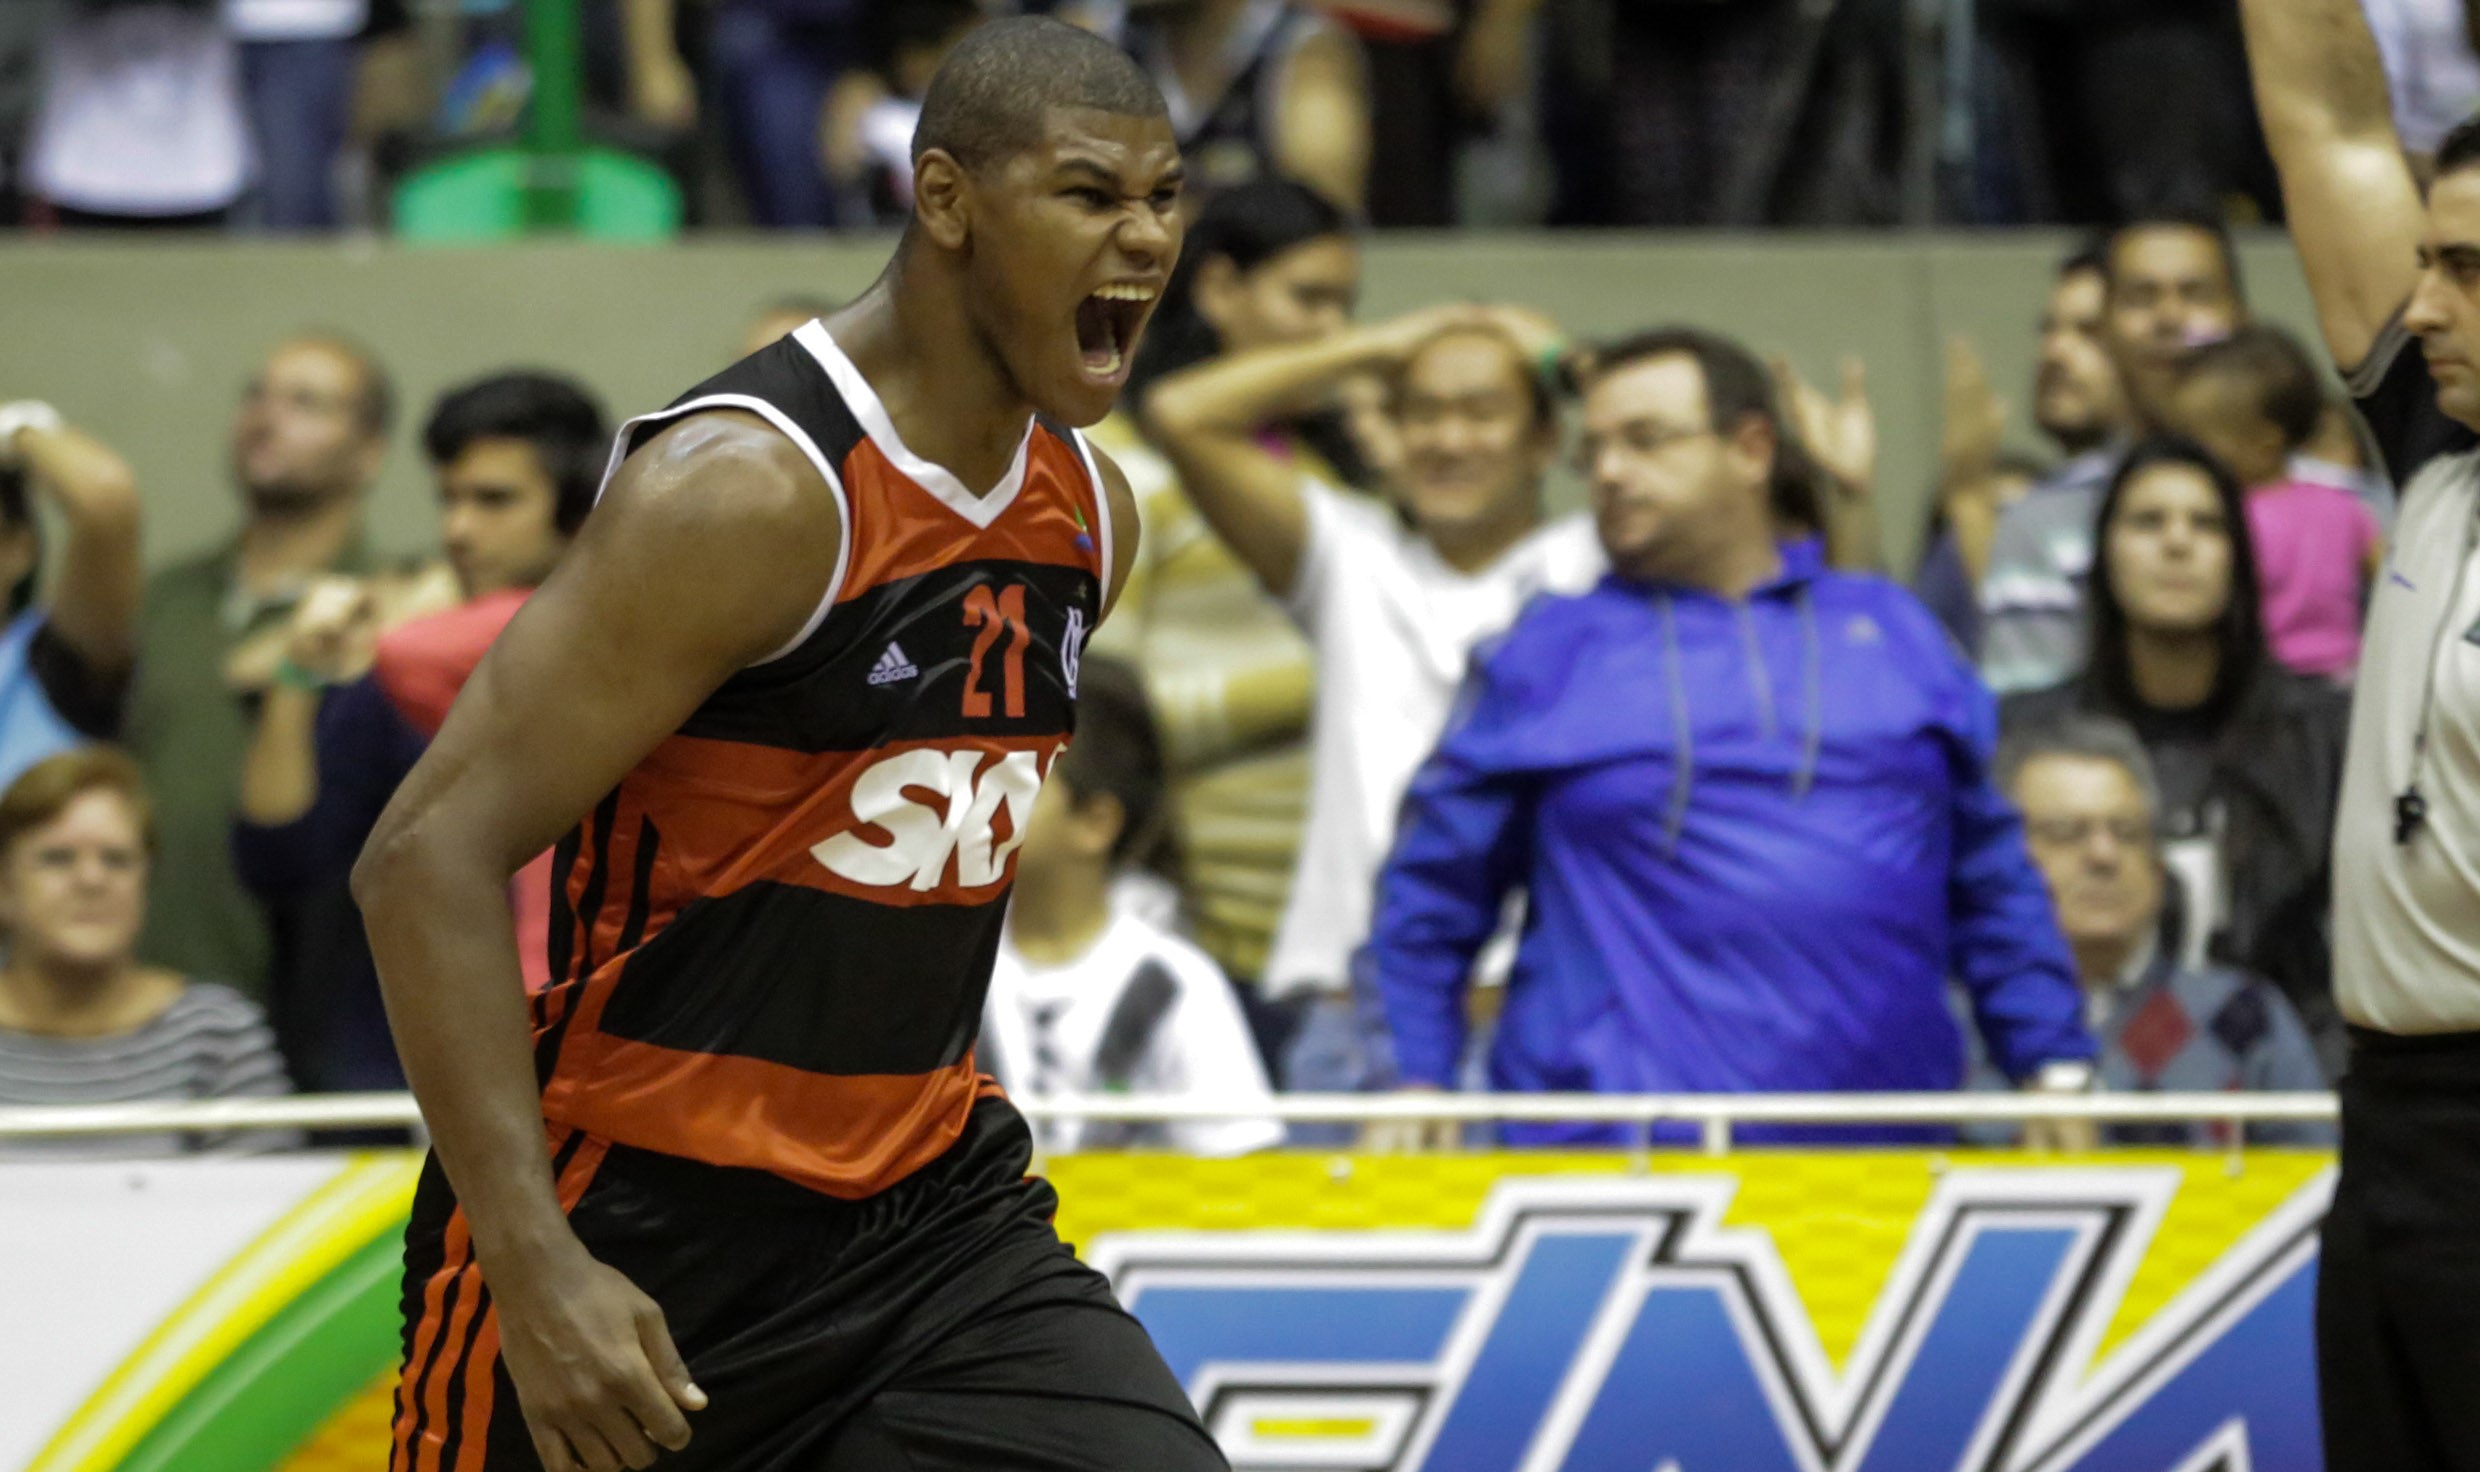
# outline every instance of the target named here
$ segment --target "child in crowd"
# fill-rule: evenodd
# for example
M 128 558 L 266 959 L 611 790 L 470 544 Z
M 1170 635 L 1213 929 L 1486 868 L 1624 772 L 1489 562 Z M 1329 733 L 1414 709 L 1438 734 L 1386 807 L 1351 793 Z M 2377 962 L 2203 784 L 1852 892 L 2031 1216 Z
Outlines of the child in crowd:
M 987 1000 L 980 1061 L 1020 1098 L 1069 1093 L 1268 1097 L 1269 1083 L 1230 983 L 1206 954 L 1148 917 L 1138 865 L 1171 849 L 1165 830 L 1162 750 L 1137 676 L 1124 664 L 1095 656 L 1069 677 L 1078 692 L 1077 735 L 1053 765 L 1024 827 L 1008 923 Z M 1215 1156 L 1237 1154 L 1279 1143 L 1282 1123 L 1262 1116 L 1135 1125 L 1077 1120 L 1047 1122 L 1037 1131 L 1047 1150 L 1060 1151 L 1144 1144 Z
M 2303 348 L 2279 328 L 2249 326 L 2197 352 L 2184 369 L 2172 403 L 2178 426 L 2224 462 L 2247 490 L 2246 510 L 2261 586 L 2262 619 L 2271 650 L 2278 662 L 2301 673 L 2348 682 L 2357 665 L 2364 598 L 2382 563 L 2382 535 L 2375 516 L 2360 498 L 2334 486 L 2295 477 L 2289 468 L 2293 457 L 2318 436 L 2327 396 Z

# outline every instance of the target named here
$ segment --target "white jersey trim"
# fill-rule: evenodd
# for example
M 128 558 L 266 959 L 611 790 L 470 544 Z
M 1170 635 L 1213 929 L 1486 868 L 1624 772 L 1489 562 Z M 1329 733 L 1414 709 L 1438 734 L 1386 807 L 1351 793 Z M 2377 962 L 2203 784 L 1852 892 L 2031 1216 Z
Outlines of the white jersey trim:
M 987 529 L 1016 499 L 1026 480 L 1034 423 L 1030 418 L 1007 472 L 988 494 L 976 496 L 949 470 L 915 454 L 902 440 L 875 391 L 818 320 L 812 320 L 791 334 L 826 370 L 849 410 L 897 470 L 940 503 L 978 529 Z
M 1100 590 L 1096 603 L 1097 618 L 1110 609 L 1116 565 L 1114 552 L 1115 530 L 1112 500 L 1089 439 L 1083 431 L 1071 429 L 1071 434 L 1088 475 L 1097 517 L 1096 535 L 1100 567 Z
M 665 423 L 696 413 L 722 409 L 739 409 L 759 415 L 799 448 L 825 480 L 838 508 L 840 529 L 837 557 L 826 592 L 798 632 L 777 649 L 750 663 L 752 668 L 779 660 L 791 654 L 817 632 L 840 597 L 851 560 L 855 534 L 851 505 L 837 470 L 812 439 L 781 410 L 763 399 L 741 394 L 713 394 L 630 419 L 620 426 L 606 470 L 596 493 L 597 503 L 626 457 L 633 434 L 642 426 Z

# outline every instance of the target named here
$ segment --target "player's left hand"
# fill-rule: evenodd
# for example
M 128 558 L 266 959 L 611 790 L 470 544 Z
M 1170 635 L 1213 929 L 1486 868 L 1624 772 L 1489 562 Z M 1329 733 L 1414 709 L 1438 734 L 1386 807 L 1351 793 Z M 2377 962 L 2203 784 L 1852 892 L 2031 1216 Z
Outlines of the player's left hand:
M 577 1250 L 530 1261 L 528 1271 L 501 1275 L 506 1288 L 494 1294 L 501 1325 L 503 1356 L 545 1472 L 618 1472 L 653 1466 L 662 1452 L 687 1446 L 692 1432 L 683 1411 L 703 1409 L 707 1398 L 694 1384 L 674 1344 L 659 1306 L 618 1271 Z

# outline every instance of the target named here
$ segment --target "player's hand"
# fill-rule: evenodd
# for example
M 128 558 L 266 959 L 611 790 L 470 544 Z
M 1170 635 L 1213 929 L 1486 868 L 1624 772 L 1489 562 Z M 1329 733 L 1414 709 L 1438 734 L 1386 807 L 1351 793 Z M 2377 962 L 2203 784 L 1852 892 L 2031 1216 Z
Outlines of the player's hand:
M 661 1452 L 687 1446 L 692 1431 L 684 1412 L 702 1410 L 708 1399 L 693 1381 L 669 1334 L 662 1310 L 622 1274 L 578 1250 L 566 1265 L 523 1273 L 511 1292 L 493 1280 L 504 1358 L 538 1454 L 548 1472 L 615 1472 L 652 1466 Z

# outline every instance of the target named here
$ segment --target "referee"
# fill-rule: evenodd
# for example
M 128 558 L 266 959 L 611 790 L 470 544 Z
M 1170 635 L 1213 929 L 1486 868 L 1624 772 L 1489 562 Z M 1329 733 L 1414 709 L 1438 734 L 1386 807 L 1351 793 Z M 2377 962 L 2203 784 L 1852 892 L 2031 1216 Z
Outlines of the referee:
M 2336 1002 L 2352 1029 L 2351 1061 L 2342 1088 L 2342 1172 L 2323 1235 L 2316 1321 L 2327 1468 L 2332 1472 L 2480 1469 L 2480 576 L 2471 572 L 2480 544 L 2480 120 L 2458 126 L 2441 145 L 2425 206 L 2391 121 L 2386 81 L 2358 0 L 2242 0 L 2260 114 L 2282 177 L 2289 218 L 2328 344 L 2404 495 L 2387 566 L 2372 595 L 2333 854 Z

